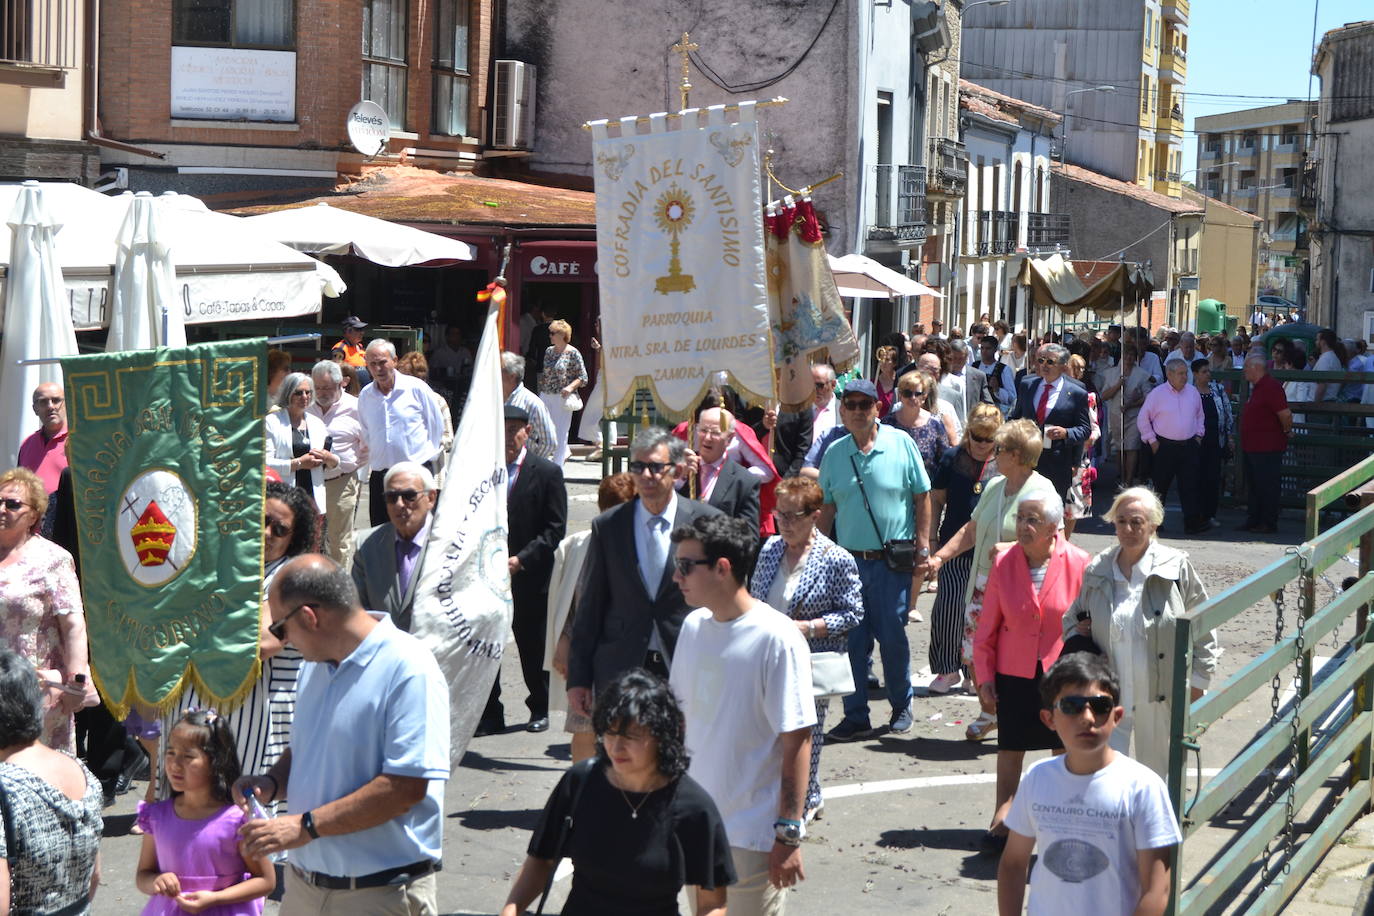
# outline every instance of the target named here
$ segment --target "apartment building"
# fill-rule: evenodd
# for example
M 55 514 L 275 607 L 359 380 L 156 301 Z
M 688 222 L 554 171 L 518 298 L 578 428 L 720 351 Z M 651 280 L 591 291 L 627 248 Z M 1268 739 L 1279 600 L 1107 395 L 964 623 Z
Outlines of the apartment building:
M 87 21 L 95 0 L 0 0 L 0 180 L 44 179 L 91 183 L 98 173 L 99 149 L 88 140 L 89 130 L 86 87 L 91 59 Z
M 1310 290 L 1308 310 L 1309 320 L 1334 328 L 1341 337 L 1361 337 L 1374 343 L 1374 170 L 1369 166 L 1374 153 L 1374 20 L 1350 24 L 1325 33 L 1314 56 L 1313 70 L 1322 81 L 1316 116 L 1315 142 L 1308 172 L 1301 186 L 1300 205 L 1310 220 Z
M 105 0 L 92 4 L 99 17 L 98 123 L 104 137 L 120 142 L 103 151 L 103 164 L 120 188 L 182 191 L 204 196 L 307 189 L 332 190 L 339 173 L 356 173 L 365 165 L 401 163 L 448 170 L 469 170 L 480 156 L 488 106 L 487 81 L 491 26 L 491 0 L 359 0 L 350 4 L 325 0 Z M 383 148 L 369 157 L 351 147 L 347 131 L 350 109 L 364 98 L 378 103 L 388 115 Z
M 1310 141 L 1309 123 L 1316 106 L 1305 101 L 1291 100 L 1286 103 L 1197 117 L 1197 188 L 1209 197 L 1254 215 L 1261 220 L 1257 284 L 1258 295 L 1279 295 L 1296 303 L 1301 302 L 1306 223 L 1298 208 L 1303 160 Z
M 1054 112 L 993 91 L 964 79 L 960 81 L 961 134 L 969 156 L 967 190 L 963 204 L 958 284 L 948 302 L 949 324 L 966 328 L 983 313 L 1019 326 L 1027 323 L 1029 288 L 1016 284 L 1023 260 L 1030 255 L 1059 251 L 1068 257 L 1071 234 L 1069 215 L 1051 212 L 1051 141 L 1061 118 Z
M 1187 71 L 1189 0 L 1017 0 L 1003 4 L 968 4 L 963 21 L 964 77 L 980 85 L 1053 111 L 1064 117 L 1058 150 L 1058 159 L 1177 199 L 1182 194 L 1184 99 Z

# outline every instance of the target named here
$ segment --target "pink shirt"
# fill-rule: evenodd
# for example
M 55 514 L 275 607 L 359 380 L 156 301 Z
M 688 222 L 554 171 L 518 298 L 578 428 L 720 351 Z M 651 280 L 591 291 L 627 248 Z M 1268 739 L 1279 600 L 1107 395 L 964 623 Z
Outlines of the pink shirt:
M 65 426 L 50 439 L 45 439 L 41 428 L 23 441 L 18 454 L 18 465 L 34 472 L 43 482 L 46 492 L 51 494 L 57 491 L 62 470 L 68 468 L 68 460 L 65 448 L 68 432 Z
M 1182 391 L 1175 390 L 1171 384 L 1166 383 L 1153 389 L 1147 396 L 1138 416 L 1137 423 L 1143 442 L 1150 444 L 1160 438 L 1182 441 L 1205 435 L 1204 411 L 1199 393 L 1194 385 L 1186 385 Z

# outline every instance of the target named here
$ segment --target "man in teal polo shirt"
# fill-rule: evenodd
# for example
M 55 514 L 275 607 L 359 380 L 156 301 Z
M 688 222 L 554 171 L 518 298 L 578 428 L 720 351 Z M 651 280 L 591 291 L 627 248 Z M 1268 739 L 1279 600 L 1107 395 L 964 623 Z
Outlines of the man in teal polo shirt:
M 841 401 L 842 421 L 850 434 L 833 443 L 821 461 L 819 482 L 824 495 L 819 527 L 828 532 L 834 524 L 834 540 L 854 555 L 862 584 L 865 609 L 864 621 L 849 631 L 848 646 L 855 685 L 866 683 L 867 659 L 877 639 L 891 708 L 889 731 L 905 734 L 912 728 L 909 642 L 905 630 L 910 605 L 926 575 L 930 507 L 928 478 L 920 455 L 910 437 L 897 428 L 878 425 L 877 390 L 870 380 L 857 379 L 847 382 Z M 846 741 L 873 736 L 866 693 L 862 690 L 844 698 L 844 719 L 827 734 L 832 740 Z M 884 557 L 883 544 L 895 540 L 915 540 L 916 566 L 910 573 L 891 570 Z

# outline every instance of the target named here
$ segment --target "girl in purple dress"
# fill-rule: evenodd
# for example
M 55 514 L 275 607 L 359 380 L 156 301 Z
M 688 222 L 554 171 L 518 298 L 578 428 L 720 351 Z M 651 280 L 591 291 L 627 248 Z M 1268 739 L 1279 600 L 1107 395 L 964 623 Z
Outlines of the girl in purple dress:
M 168 736 L 165 765 L 173 796 L 163 802 L 139 804 L 138 824 L 145 832 L 136 880 L 139 890 L 151 896 L 142 916 L 179 916 L 185 912 L 217 916 L 261 916 L 264 898 L 275 888 L 275 872 L 269 859 L 246 859 L 240 851 L 237 832 L 247 815 L 231 803 L 230 789 L 241 773 L 233 737 L 222 717 L 210 710 L 190 710 L 181 717 Z

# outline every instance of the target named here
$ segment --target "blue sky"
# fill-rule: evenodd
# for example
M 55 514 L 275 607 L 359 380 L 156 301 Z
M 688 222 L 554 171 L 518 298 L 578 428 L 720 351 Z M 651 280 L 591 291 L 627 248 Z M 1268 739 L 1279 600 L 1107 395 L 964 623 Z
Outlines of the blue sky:
M 1307 99 L 1312 43 L 1313 10 L 1317 7 L 1317 36 L 1346 23 L 1374 18 L 1374 4 L 1367 0 L 1194 0 L 1190 3 L 1186 119 L 1184 170 L 1194 169 L 1197 161 L 1193 118 L 1278 103 L 1288 98 Z M 1320 81 L 1312 79 L 1312 97 L 1320 95 Z M 1248 98 L 1244 96 L 1271 96 L 1276 98 Z

